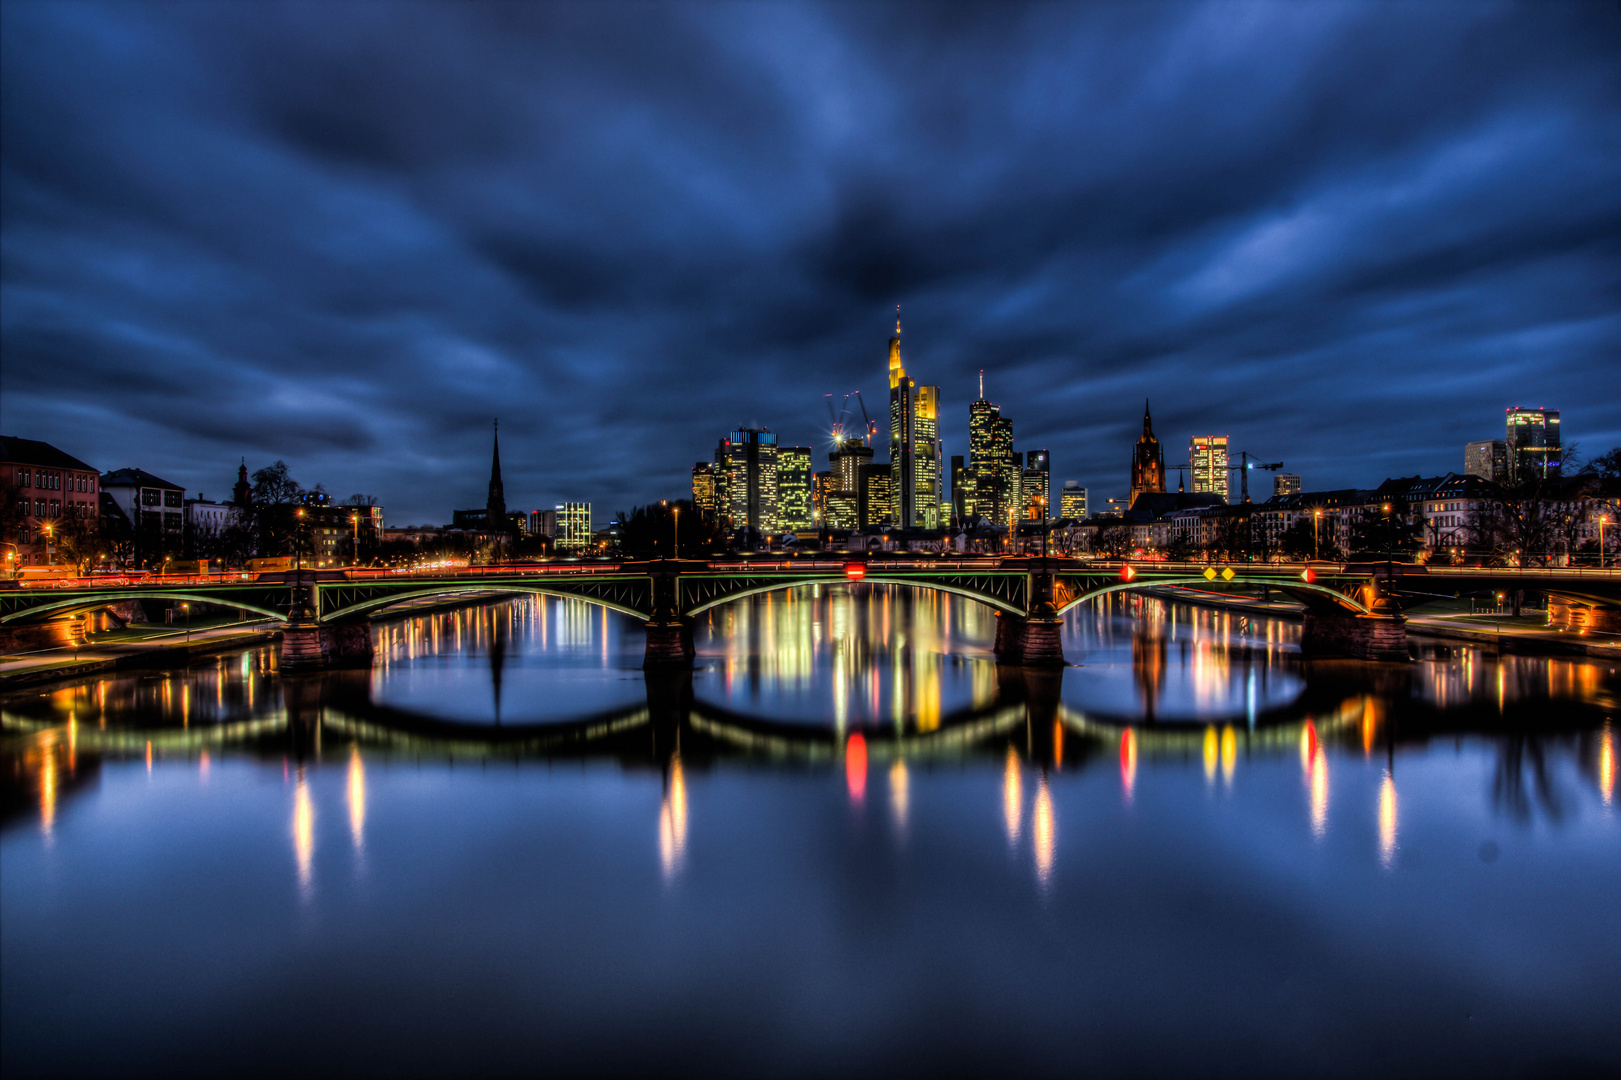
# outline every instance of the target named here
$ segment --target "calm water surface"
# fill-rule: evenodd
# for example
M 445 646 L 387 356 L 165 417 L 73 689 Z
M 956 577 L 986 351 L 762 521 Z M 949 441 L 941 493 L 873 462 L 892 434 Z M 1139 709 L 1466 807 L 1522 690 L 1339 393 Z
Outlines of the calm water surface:
M 1301 661 L 1297 625 L 1129 597 L 1070 613 L 1062 673 L 997 669 L 990 609 L 953 597 L 863 585 L 773 593 L 714 610 L 700 626 L 694 673 L 643 678 L 639 626 L 581 602 L 538 598 L 379 623 L 373 669 L 280 678 L 270 649 L 222 656 L 185 671 L 121 675 L 4 699 L 5 815 L 0 850 L 0 1062 L 6 1075 L 678 1073 L 682 1074 L 1595 1075 L 1621 1068 L 1621 832 L 1615 801 L 1616 662 L 1515 657 L 1429 642 L 1410 666 Z

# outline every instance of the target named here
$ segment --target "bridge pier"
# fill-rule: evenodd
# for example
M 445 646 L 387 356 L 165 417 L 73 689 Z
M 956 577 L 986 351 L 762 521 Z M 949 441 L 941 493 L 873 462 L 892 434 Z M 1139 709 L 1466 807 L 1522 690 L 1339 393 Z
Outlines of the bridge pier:
M 679 666 L 691 667 L 695 654 L 691 625 L 682 620 L 668 621 L 652 621 L 646 624 L 647 637 L 644 658 L 644 668 Z
M 279 668 L 284 671 L 315 670 L 332 667 L 370 665 L 374 654 L 369 619 L 326 624 L 305 620 L 297 620 L 288 624 L 282 633 L 279 656 Z
M 1583 602 L 1550 594 L 1547 598 L 1548 626 L 1552 628 L 1581 633 L 1596 632 L 1610 634 L 1621 633 L 1621 607 L 1617 607 Z
M 1060 621 L 1055 618 L 1050 619 L 1023 617 L 999 611 L 997 615 L 997 629 L 993 651 L 999 662 L 1032 667 L 1063 667 L 1066 663 L 1062 650 Z
M 1372 661 L 1395 661 L 1406 662 L 1409 658 L 1404 616 L 1392 613 L 1343 614 L 1308 611 L 1305 615 L 1301 641 L 1302 653 L 1308 656 L 1343 656 Z

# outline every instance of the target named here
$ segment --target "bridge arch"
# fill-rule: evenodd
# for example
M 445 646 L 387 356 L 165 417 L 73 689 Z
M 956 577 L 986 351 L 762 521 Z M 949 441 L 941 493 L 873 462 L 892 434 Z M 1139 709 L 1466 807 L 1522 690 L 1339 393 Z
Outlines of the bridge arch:
M 1267 585 L 1300 599 L 1310 607 L 1322 605 L 1322 598 L 1330 599 L 1339 609 L 1359 614 L 1369 613 L 1369 609 L 1354 599 L 1336 590 L 1324 586 L 1302 582 L 1285 584 L 1267 581 Z M 1110 594 L 1122 592 L 1145 591 L 1156 587 L 1186 585 L 1209 586 L 1210 582 L 1202 576 L 1191 576 L 1186 578 L 1164 578 L 1140 582 L 1123 582 L 1089 590 L 1057 608 L 1057 614 L 1061 614 L 1082 603 Z M 1298 596 L 1303 592 L 1308 596 Z
M 471 582 L 463 586 L 441 584 L 410 591 L 395 593 L 350 604 L 321 614 L 321 621 L 325 623 L 368 616 L 404 602 L 439 596 L 487 595 L 491 603 L 527 595 L 544 595 L 577 600 L 609 609 L 642 621 L 650 617 L 649 613 L 598 596 L 540 585 L 505 583 L 498 584 Z
M 977 591 L 936 581 L 874 575 L 869 575 L 858 581 L 852 581 L 841 574 L 830 574 L 824 577 L 810 577 L 755 586 L 711 598 L 683 612 L 685 617 L 693 617 L 730 602 L 751 596 L 820 584 L 874 584 L 903 586 L 924 590 L 948 593 L 977 601 L 997 609 L 1021 616 L 1025 614 L 1023 609 L 1005 600 Z
M 43 621 L 62 615 L 70 615 L 90 611 L 133 600 L 157 599 L 182 601 L 254 612 L 279 621 L 287 621 L 287 612 L 232 598 L 225 598 L 181 590 L 143 590 L 137 593 L 85 595 L 80 594 L 22 609 L 0 617 L 0 625 L 20 626 Z

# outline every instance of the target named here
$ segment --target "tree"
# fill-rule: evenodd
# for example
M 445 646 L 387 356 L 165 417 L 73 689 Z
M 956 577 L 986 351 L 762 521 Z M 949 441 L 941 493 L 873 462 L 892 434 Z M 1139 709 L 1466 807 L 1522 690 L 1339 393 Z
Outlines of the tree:
M 78 573 L 83 574 L 92 568 L 109 550 L 109 545 L 103 541 L 94 519 L 68 513 L 53 523 L 55 552 L 58 561 L 74 566 Z
M 679 558 L 698 558 L 724 553 L 726 549 L 725 536 L 717 525 L 704 521 L 702 515 L 695 512 L 691 500 L 679 500 L 673 503 L 664 502 L 634 507 L 629 514 L 621 512 L 617 515 L 621 529 L 619 544 L 622 553 L 626 558 L 643 559 L 675 556 L 674 544 L 679 533 Z M 679 529 L 676 524 L 679 509 Z
M 271 465 L 255 472 L 252 478 L 252 530 L 257 551 L 263 554 L 292 554 L 297 540 L 296 507 L 308 493 L 292 476 L 285 462 L 279 459 Z
M 1406 512 L 1406 503 L 1393 500 L 1385 505 L 1390 508 L 1364 508 L 1354 514 L 1348 534 L 1348 546 L 1351 554 L 1365 556 L 1401 557 L 1404 562 L 1423 547 L 1423 524 L 1410 521 Z

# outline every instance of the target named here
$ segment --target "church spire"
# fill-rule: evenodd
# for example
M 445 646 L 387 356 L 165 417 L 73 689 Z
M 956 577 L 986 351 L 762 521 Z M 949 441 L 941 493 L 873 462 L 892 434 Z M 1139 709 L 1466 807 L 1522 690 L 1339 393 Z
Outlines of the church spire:
M 1148 399 L 1145 398 L 1144 433 L 1144 437 L 1152 437 L 1151 416 Z
M 507 515 L 499 454 L 498 419 L 494 423 L 494 441 L 491 474 L 489 483 L 486 510 L 487 514 L 486 523 L 488 528 L 495 531 L 504 531 L 508 528 Z

